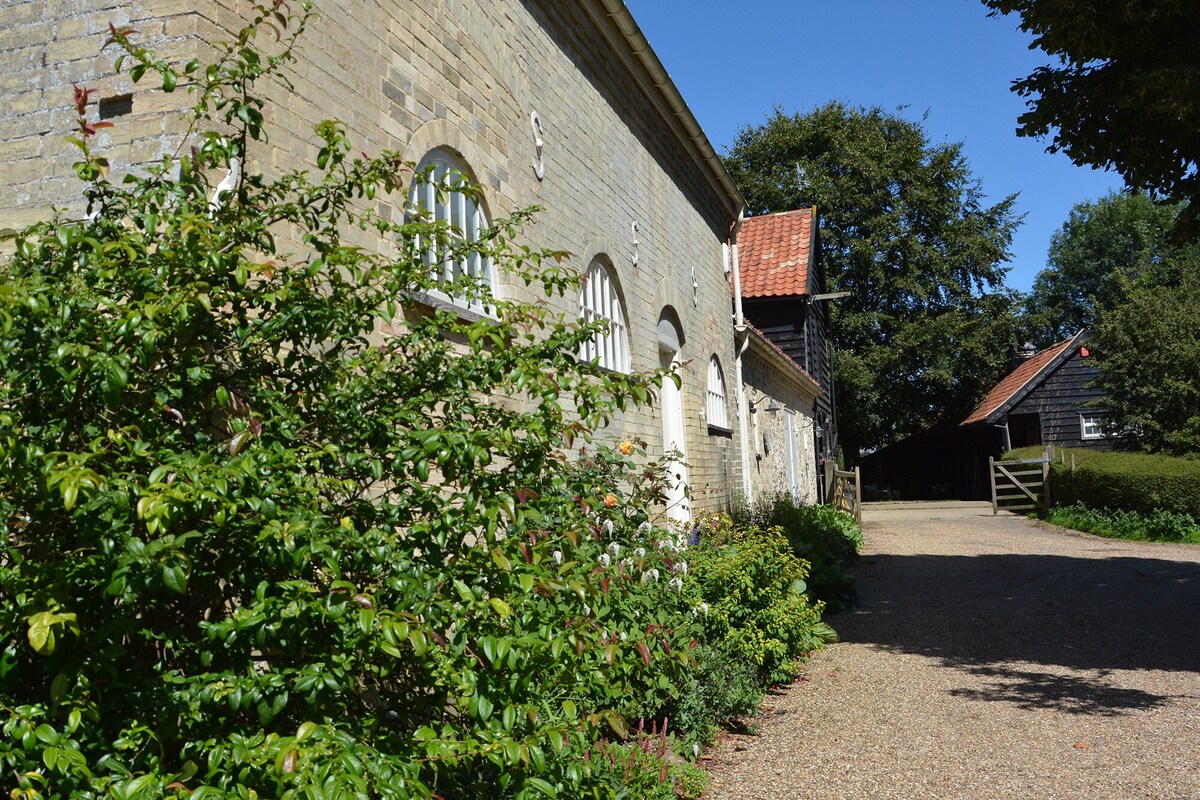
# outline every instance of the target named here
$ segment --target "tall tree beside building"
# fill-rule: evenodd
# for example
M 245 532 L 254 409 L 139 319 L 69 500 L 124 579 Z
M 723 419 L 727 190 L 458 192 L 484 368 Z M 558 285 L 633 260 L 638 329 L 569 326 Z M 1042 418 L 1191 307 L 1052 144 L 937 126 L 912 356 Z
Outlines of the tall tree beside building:
M 1018 13 L 1021 29 L 1035 36 L 1031 48 L 1039 48 L 1056 59 L 1058 63 L 1040 67 L 1027 77 L 1014 82 L 1013 91 L 1026 98 L 1029 110 L 1018 118 L 1020 136 L 1051 137 L 1048 150 L 1067 154 L 1075 163 L 1117 170 L 1130 187 L 1152 191 L 1171 203 L 1188 203 L 1176 220 L 1177 239 L 1200 239 L 1200 70 L 1196 44 L 1200 39 L 1200 4 L 1192 0 L 1161 0 L 1151 3 L 1123 0 L 1105 3 L 1101 12 L 1092 0 L 982 0 L 994 15 Z
M 1200 270 L 1200 245 L 1175 245 L 1170 234 L 1179 209 L 1154 203 L 1145 192 L 1112 193 L 1098 200 L 1079 203 L 1071 211 L 1069 217 L 1051 239 L 1046 268 L 1038 274 L 1026 303 L 1026 329 L 1041 347 L 1095 325 L 1097 314 L 1126 302 L 1130 281 L 1143 281 L 1153 285 L 1177 283 L 1179 272 Z
M 958 143 L 931 143 L 921 124 L 881 110 L 832 102 L 808 112 L 788 115 L 778 108 L 760 125 L 742 128 L 724 159 L 754 214 L 781 211 L 812 204 L 818 206 L 825 262 L 831 290 L 850 291 L 850 296 L 835 303 L 832 334 L 842 442 L 848 458 L 904 437 L 935 420 L 939 414 L 966 415 L 980 390 L 1003 372 L 1014 335 L 1013 297 L 1003 286 L 1012 234 L 1021 219 L 1014 209 L 1015 194 L 989 206 Z
M 1178 274 L 1178 284 L 1154 285 L 1144 280 L 1137 286 L 1123 280 L 1128 296 L 1123 303 L 1100 312 L 1092 332 L 1100 368 L 1097 384 L 1106 392 L 1100 403 L 1107 416 L 1106 424 L 1129 445 L 1145 451 L 1181 455 L 1200 455 L 1200 331 L 1195 323 L 1200 317 L 1200 274 L 1194 271 Z

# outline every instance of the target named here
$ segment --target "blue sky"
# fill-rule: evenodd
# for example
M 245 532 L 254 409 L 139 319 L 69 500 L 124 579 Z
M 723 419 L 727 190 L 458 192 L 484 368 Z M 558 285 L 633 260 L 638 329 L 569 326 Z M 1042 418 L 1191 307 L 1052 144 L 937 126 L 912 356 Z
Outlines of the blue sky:
M 1062 225 L 1074 203 L 1099 197 L 1122 185 L 1119 175 L 1073 166 L 1066 156 L 1046 154 L 1044 142 L 1015 135 L 1016 119 L 1025 108 L 1024 101 L 1009 90 L 1010 83 L 1049 61 L 1045 54 L 1027 49 L 1031 37 L 1017 30 L 1017 17 L 990 18 L 979 0 L 840 0 L 819 4 L 787 0 L 626 0 L 627 5 L 718 152 L 724 151 L 742 126 L 761 123 L 777 103 L 787 112 L 805 111 L 834 98 L 862 106 L 877 105 L 917 121 L 928 111 L 925 128 L 932 141 L 962 141 L 971 167 L 992 202 L 1019 191 L 1018 210 L 1027 215 L 1014 240 L 1009 286 L 1025 291 L 1044 264 L 1050 236 Z

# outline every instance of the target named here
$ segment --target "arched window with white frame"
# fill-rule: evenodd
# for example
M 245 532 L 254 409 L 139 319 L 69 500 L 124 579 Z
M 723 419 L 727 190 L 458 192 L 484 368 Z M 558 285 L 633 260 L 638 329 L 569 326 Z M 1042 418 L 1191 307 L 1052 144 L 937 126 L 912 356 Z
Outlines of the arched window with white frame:
M 729 431 L 728 407 L 725 378 L 718 357 L 714 354 L 710 359 L 708 368 L 706 402 L 706 414 L 707 424 L 711 427 Z
M 579 299 L 581 321 L 586 324 L 603 321 L 608 323 L 608 331 L 599 331 L 581 346 L 580 358 L 586 361 L 597 360 L 600 366 L 617 372 L 628 373 L 630 369 L 629 336 L 624 310 L 611 269 L 598 257 L 589 265 Z
M 467 242 L 479 241 L 488 225 L 486 212 L 476 197 L 460 188 L 471 184 L 466 165 L 451 152 L 439 148 L 428 153 L 418 165 L 417 173 L 428 175 L 428 180 L 414 180 L 408 196 L 409 214 L 420 214 L 426 221 L 446 224 L 449 229 L 449 236 Z M 479 313 L 489 313 L 485 298 L 495 291 L 495 275 L 490 259 L 478 252 L 458 253 L 444 243 L 430 241 L 423 249 L 423 257 L 433 278 L 450 283 L 468 278 L 475 282 L 475 290 L 470 292 L 461 291 L 453 293 L 437 291 L 432 293 L 458 306 Z

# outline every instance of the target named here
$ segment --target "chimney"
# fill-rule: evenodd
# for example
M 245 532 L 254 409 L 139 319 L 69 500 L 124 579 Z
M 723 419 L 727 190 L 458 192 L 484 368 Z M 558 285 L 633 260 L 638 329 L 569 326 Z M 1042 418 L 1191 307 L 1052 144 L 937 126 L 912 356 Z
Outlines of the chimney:
M 1026 342 L 1014 351 L 1010 361 L 1010 372 L 1016 369 L 1023 363 L 1037 354 L 1037 350 L 1032 342 Z

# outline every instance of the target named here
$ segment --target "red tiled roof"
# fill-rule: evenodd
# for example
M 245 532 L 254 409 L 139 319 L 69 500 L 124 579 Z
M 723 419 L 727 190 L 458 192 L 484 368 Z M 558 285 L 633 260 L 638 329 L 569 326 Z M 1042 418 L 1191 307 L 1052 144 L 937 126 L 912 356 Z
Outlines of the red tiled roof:
M 1079 333 L 1072 337 L 1037 353 L 1025 361 L 998 383 L 984 398 L 975 409 L 961 424 L 965 426 L 986 420 L 990 415 L 1002 407 L 1079 338 Z
M 796 296 L 808 294 L 808 279 L 809 265 L 814 254 L 813 243 L 814 212 L 809 208 L 745 218 L 738 235 L 738 249 L 742 297 Z

